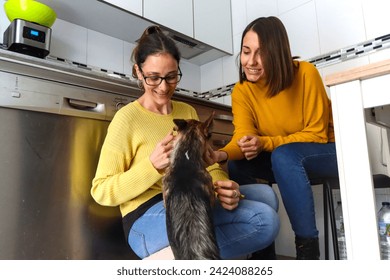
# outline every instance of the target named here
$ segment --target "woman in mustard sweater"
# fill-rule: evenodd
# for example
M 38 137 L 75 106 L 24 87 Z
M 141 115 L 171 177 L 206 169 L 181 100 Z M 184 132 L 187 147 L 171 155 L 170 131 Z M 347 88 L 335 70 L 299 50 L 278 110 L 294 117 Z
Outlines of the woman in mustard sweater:
M 215 154 L 217 163 L 229 159 L 229 177 L 240 184 L 255 183 L 257 178 L 277 183 L 296 238 L 297 259 L 319 259 L 318 231 L 316 227 L 315 212 L 312 190 L 309 179 L 338 175 L 331 106 L 321 78 L 316 68 L 310 63 L 296 60 L 291 54 L 287 33 L 281 21 L 275 17 L 263 17 L 255 20 L 247 26 L 242 35 L 240 58 L 240 80 L 235 86 L 232 93 L 232 106 L 235 130 L 231 142 Z
M 97 203 L 107 206 L 119 206 L 123 219 L 123 223 L 129 245 L 140 258 L 145 258 L 154 253 L 169 246 L 166 229 L 165 210 L 162 198 L 162 180 L 165 168 L 169 165 L 169 157 L 172 151 L 174 137 L 172 131 L 174 126 L 173 119 L 198 119 L 195 109 L 187 104 L 171 100 L 176 87 L 182 76 L 179 66 L 180 54 L 173 40 L 167 37 L 158 26 L 152 26 L 145 30 L 133 52 L 133 76 L 138 79 L 139 85 L 144 91 L 141 97 L 119 110 L 110 124 L 102 149 L 95 177 L 92 183 L 91 194 Z M 277 213 L 278 201 L 274 192 L 266 185 L 255 185 L 241 186 L 230 180 L 217 163 L 207 168 L 212 177 L 218 199 L 214 211 L 214 218 L 216 237 L 222 258 L 234 258 L 244 256 L 269 245 L 275 238 L 279 229 L 279 219 Z M 246 198 L 240 201 L 240 192 Z

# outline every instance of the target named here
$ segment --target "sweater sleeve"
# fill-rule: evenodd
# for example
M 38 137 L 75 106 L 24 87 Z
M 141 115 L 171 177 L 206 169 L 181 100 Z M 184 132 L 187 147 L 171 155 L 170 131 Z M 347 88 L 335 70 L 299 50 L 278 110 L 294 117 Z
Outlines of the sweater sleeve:
M 321 78 L 317 70 L 311 65 L 306 64 L 302 75 L 298 75 L 297 85 L 293 88 L 303 93 L 303 102 L 302 106 L 303 116 L 303 129 L 287 135 L 259 136 L 263 151 L 272 151 L 281 145 L 296 142 L 328 143 L 328 133 L 331 111 L 331 104 L 326 92 Z
M 133 137 L 130 134 L 129 123 L 125 116 L 119 111 L 110 124 L 105 140 L 103 144 L 95 177 L 92 183 L 91 195 L 99 204 L 107 206 L 117 206 L 134 198 L 146 191 L 163 177 L 152 165 L 148 157 L 145 157 L 129 168 L 135 155 L 131 147 L 132 145 L 135 146 Z

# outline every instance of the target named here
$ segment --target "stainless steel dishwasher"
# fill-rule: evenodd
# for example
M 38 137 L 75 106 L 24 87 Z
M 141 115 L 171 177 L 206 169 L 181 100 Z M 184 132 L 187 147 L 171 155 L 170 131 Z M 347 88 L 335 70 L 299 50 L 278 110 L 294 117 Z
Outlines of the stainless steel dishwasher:
M 0 224 L 0 259 L 135 259 L 124 237 L 119 209 L 101 206 L 94 202 L 90 194 L 91 182 L 94 177 L 101 147 L 110 121 L 119 107 L 132 101 L 137 96 L 137 89 L 132 87 L 131 82 L 112 79 L 85 69 L 56 63 L 1 51 L 0 56 Z

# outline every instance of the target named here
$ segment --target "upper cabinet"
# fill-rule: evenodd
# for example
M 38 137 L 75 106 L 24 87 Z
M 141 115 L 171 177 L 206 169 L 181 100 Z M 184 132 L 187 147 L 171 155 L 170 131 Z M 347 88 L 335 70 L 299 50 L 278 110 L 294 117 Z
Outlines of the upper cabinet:
M 145 18 L 159 24 L 174 30 L 190 37 L 194 37 L 193 14 L 193 0 L 163 0 L 165 1 L 157 0 L 144 0 L 144 10 L 143 14 Z
M 231 54 L 233 53 L 232 32 L 231 5 L 230 0 L 163 0 L 144 0 L 144 5 L 143 16 L 147 19 L 200 41 L 218 49 Z M 105 0 L 107 1 L 120 2 L 117 0 Z
M 103 1 L 135 14 L 141 15 L 146 19 L 190 37 L 228 54 L 233 54 L 232 24 L 231 9 L 231 0 L 168 0 L 143 0 L 143 9 L 139 12 L 139 6 L 142 6 L 141 0 L 135 1 L 107 0 Z
M 194 26 L 194 38 L 205 43 L 231 54 L 233 53 L 232 27 L 231 8 L 231 0 L 193 0 Z
M 50 6 L 55 10 L 59 19 L 87 28 L 130 43 L 135 44 L 138 40 L 145 28 L 153 24 L 160 24 L 176 42 L 181 52 L 183 58 L 194 64 L 202 65 L 222 57 L 233 53 L 231 11 L 231 0 L 225 0 L 125 0 L 41 0 L 39 1 Z
M 143 16 L 143 0 L 133 0 L 129 1 L 117 0 L 101 0 L 102 2 L 106 2 L 122 9 L 138 15 L 141 16 Z

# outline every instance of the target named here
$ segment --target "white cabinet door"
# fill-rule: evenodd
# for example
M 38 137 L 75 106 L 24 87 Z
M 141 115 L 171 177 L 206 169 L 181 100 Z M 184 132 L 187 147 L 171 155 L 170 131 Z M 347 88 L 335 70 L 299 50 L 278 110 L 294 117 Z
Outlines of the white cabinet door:
M 165 1 L 157 0 L 144 0 L 144 17 L 149 20 L 191 37 L 194 37 L 193 30 L 193 5 L 192 0 L 163 0 Z
M 141 16 L 143 16 L 142 5 L 142 1 L 144 0 L 130 0 L 126 1 L 120 0 L 102 0 L 102 1 L 113 5 L 122 9 L 138 15 Z
M 231 0 L 193 0 L 194 16 L 194 38 L 219 49 L 232 54 L 233 53 L 232 30 L 231 7 Z

